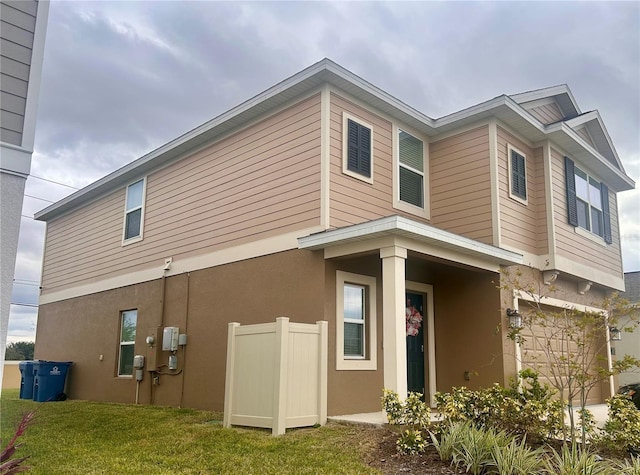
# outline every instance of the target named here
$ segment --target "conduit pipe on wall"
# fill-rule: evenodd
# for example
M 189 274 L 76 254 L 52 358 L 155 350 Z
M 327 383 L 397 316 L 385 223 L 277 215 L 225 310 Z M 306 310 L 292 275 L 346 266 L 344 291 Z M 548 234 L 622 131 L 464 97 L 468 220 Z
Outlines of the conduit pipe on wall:
M 186 288 L 185 321 L 185 334 L 189 335 L 188 334 L 189 307 L 190 293 L 190 272 L 187 272 L 186 279 L 187 277 Z M 182 376 L 181 387 L 181 392 L 180 397 L 179 408 L 183 406 L 184 391 L 185 381 L 184 372 Z M 186 346 L 182 346 L 183 353 L 182 354 L 182 368 L 186 370 Z

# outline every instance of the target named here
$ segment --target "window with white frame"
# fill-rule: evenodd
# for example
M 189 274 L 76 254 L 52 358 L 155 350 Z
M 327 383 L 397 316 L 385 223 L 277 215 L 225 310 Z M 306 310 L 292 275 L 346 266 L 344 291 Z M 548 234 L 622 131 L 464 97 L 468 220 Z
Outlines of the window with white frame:
M 142 239 L 142 235 L 144 216 L 145 178 L 131 184 L 127 187 L 126 196 L 123 240 L 125 242 L 130 242 Z
M 565 167 L 567 196 L 568 218 L 569 223 L 578 228 L 584 229 L 604 239 L 605 243 L 612 243 L 608 188 L 605 184 L 600 182 L 581 169 L 569 158 L 565 156 Z
M 425 175 L 424 145 L 423 141 L 403 130 L 398 129 L 398 160 L 399 200 L 419 208 L 424 208 L 425 203 L 424 194 Z
M 356 117 L 344 112 L 343 117 L 343 173 L 369 183 L 373 183 L 373 127 Z
M 137 319 L 137 310 L 121 311 L 120 326 L 119 361 L 118 368 L 118 376 L 129 376 L 133 375 L 133 363 L 136 333 Z
M 373 370 L 377 369 L 376 332 L 376 312 L 375 308 L 376 296 L 376 279 L 372 277 L 338 271 L 336 281 L 336 293 L 337 297 L 336 306 L 337 311 L 336 318 L 336 370 Z
M 513 147 L 509 145 L 508 147 L 509 163 L 509 169 L 510 197 L 526 204 L 527 202 L 527 185 L 526 162 L 526 155 Z

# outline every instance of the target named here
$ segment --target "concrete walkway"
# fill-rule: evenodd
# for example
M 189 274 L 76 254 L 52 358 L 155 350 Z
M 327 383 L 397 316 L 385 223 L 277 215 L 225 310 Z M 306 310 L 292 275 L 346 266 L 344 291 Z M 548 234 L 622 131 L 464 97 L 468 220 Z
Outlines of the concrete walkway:
M 371 425 L 380 427 L 387 423 L 386 414 L 382 411 L 378 412 L 353 414 L 328 417 L 328 420 L 348 424 L 354 424 Z M 599 404 L 585 407 L 593 414 L 597 426 L 602 428 L 608 417 L 608 406 L 605 404 Z M 431 412 L 431 422 L 439 421 L 439 413 Z M 566 417 L 566 423 L 569 423 L 568 411 Z M 574 409 L 574 413 L 579 409 Z

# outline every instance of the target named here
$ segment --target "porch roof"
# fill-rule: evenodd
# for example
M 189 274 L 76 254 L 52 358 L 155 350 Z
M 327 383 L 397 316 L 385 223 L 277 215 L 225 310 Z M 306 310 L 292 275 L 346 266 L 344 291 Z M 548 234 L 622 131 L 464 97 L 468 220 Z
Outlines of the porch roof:
M 374 243 L 380 238 L 405 238 L 398 245 L 406 244 L 407 249 L 424 253 L 424 247 L 443 250 L 452 256 L 459 255 L 503 265 L 518 265 L 524 263 L 523 256 L 517 253 L 493 246 L 422 223 L 401 216 L 395 215 L 354 225 L 316 233 L 298 239 L 299 249 L 317 250 L 326 249 L 352 244 L 366 244 L 366 240 L 372 243 L 371 249 L 377 247 Z M 366 250 L 367 246 L 355 246 L 355 249 Z M 418 244 L 414 248 L 413 243 Z

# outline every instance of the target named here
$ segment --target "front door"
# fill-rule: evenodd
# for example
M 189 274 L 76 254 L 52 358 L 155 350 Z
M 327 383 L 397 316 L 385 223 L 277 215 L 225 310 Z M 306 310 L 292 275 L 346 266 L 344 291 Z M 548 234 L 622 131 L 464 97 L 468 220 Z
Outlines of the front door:
M 407 376 L 407 387 L 409 392 L 418 392 L 423 394 L 423 401 L 425 392 L 424 347 L 424 329 L 427 322 L 425 314 L 425 295 L 413 292 L 406 292 L 406 316 Z

